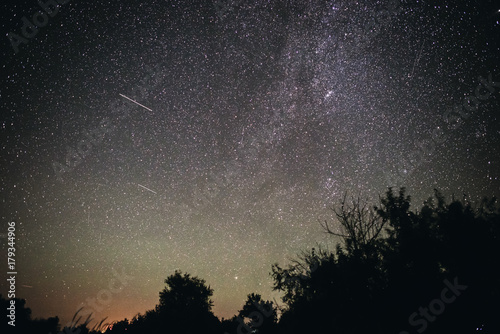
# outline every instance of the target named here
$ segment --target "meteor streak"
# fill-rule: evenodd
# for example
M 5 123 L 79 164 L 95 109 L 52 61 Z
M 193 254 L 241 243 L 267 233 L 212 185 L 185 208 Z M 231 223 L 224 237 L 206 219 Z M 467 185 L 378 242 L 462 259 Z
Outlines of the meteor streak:
M 155 194 L 158 194 L 156 192 L 142 185 L 139 184 L 137 185 Z
M 122 94 L 118 94 L 121 96 L 140 106 L 144 108 L 149 111 L 151 111 L 153 110 L 139 103 L 132 99 L 131 99 L 128 97 Z

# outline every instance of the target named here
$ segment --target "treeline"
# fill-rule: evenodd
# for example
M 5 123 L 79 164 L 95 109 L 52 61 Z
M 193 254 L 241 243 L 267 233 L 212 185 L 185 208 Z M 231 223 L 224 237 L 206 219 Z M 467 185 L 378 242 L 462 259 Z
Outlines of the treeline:
M 378 205 L 372 207 L 360 200 L 348 200 L 346 196 L 333 210 L 336 221 L 322 223 L 325 232 L 341 239 L 333 252 L 319 248 L 305 251 L 284 268 L 277 263 L 272 266 L 273 288 L 283 293 L 283 303 L 280 307 L 256 294 L 249 294 L 240 311 L 233 318 L 219 320 L 212 312 L 212 290 L 202 279 L 177 271 L 165 280 L 166 286 L 160 293 L 159 304 L 152 310 L 106 326 L 102 321 L 89 330 L 90 317 L 70 328 L 60 328 L 57 317 L 46 320 L 30 320 L 29 314 L 24 317 L 32 333 L 46 333 L 58 331 L 81 334 L 103 332 L 110 334 L 123 333 L 215 333 L 219 334 L 322 333 L 500 333 L 500 278 L 498 274 L 500 250 L 500 207 L 495 199 L 485 199 L 476 204 L 453 199 L 449 204 L 438 191 L 417 210 L 410 210 L 410 198 L 402 187 L 397 194 L 390 189 Z M 8 301 L 2 298 L 2 305 Z
M 333 210 L 342 228 L 335 230 L 326 221 L 323 226 L 327 232 L 340 237 L 343 241 L 334 252 L 309 252 L 293 265 L 283 268 L 273 265 L 274 288 L 284 292 L 284 301 L 287 307 L 279 321 L 280 332 L 285 333 L 459 333 L 500 333 L 499 314 L 500 278 L 498 274 L 500 250 L 499 230 L 500 226 L 500 210 L 496 199 L 485 199 L 476 205 L 463 201 L 454 200 L 448 204 L 440 193 L 435 190 L 435 196 L 424 203 L 423 207 L 414 212 L 410 210 L 410 198 L 402 188 L 397 194 L 389 190 L 378 207 L 369 208 L 358 200 L 350 203 L 344 198 L 339 208 Z

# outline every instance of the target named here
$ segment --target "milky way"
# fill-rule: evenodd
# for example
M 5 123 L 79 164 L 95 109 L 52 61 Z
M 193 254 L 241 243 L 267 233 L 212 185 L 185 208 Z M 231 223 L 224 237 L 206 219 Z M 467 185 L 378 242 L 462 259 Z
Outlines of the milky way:
M 254 292 L 279 302 L 279 294 L 272 292 L 271 264 L 284 263 L 301 251 L 319 246 L 332 249 L 337 241 L 325 235 L 317 220 L 332 219 L 330 209 L 345 193 L 374 201 L 390 187 L 405 186 L 417 206 L 438 188 L 445 194 L 475 200 L 483 196 L 500 196 L 499 13 L 493 2 L 457 5 L 443 2 L 351 1 L 209 1 L 93 2 L 69 1 L 52 10 L 34 36 L 23 38 L 22 25 L 42 8 L 34 1 L 9 1 L 2 9 L 1 162 L 3 237 L 9 221 L 17 221 L 18 296 L 26 299 L 35 316 L 59 316 L 66 322 L 80 305 L 92 310 L 96 318 L 123 319 L 155 307 L 166 277 L 178 269 L 205 279 L 214 290 L 215 312 L 219 317 L 230 317 L 240 309 L 247 294 Z M 122 290 L 109 288 L 119 272 L 128 275 Z M 8 290 L 2 281 L 2 295 Z

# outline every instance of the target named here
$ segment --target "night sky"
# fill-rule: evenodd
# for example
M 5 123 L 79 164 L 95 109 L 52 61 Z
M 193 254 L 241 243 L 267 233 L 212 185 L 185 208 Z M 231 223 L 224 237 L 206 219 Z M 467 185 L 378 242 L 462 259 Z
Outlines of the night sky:
M 120 320 L 155 307 L 166 278 L 178 269 L 204 279 L 214 289 L 215 315 L 228 318 L 240 310 L 248 294 L 254 292 L 279 302 L 280 295 L 272 291 L 271 264 L 285 264 L 300 251 L 320 246 L 332 250 L 338 240 L 326 235 L 317 220 L 333 219 L 329 208 L 347 194 L 374 202 L 390 187 L 405 186 L 417 207 L 438 188 L 446 195 L 475 201 L 484 196 L 500 196 L 500 6 L 491 1 L 448 1 L 228 1 L 68 1 L 44 17 L 38 14 L 39 30 L 24 29 L 31 38 L 22 37 L 22 25 L 43 8 L 34 0 L 3 0 L 0 21 L 2 34 L 0 99 L 1 121 L 1 249 L 6 269 L 6 244 L 7 222 L 16 221 L 17 297 L 25 298 L 35 317 L 60 316 L 63 326 L 81 305 L 93 310 L 96 319 Z M 119 274 L 126 284 L 118 291 L 108 288 Z M 5 298 L 8 285 L 3 278 L 0 291 Z M 101 298 L 97 308 L 90 306 L 88 300 Z

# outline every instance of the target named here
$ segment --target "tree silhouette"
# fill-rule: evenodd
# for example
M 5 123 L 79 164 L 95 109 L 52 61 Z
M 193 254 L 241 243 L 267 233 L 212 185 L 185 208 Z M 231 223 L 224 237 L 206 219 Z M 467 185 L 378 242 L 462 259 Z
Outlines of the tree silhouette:
M 326 220 L 323 226 L 326 232 L 334 236 L 341 237 L 347 252 L 361 256 L 369 256 L 372 250 L 368 248 L 374 246 L 378 242 L 386 222 L 386 221 L 376 214 L 375 210 L 369 207 L 366 202 L 363 203 L 359 198 L 355 201 L 349 204 L 347 200 L 347 192 L 343 198 L 338 209 L 333 206 L 332 210 L 340 225 L 341 231 L 337 232 L 332 229 Z
M 219 321 L 212 311 L 213 289 L 202 279 L 177 271 L 165 280 L 166 287 L 159 293 L 159 303 L 155 308 L 128 320 L 117 321 L 107 328 L 106 334 L 165 333 L 189 334 L 202 332 L 210 334 L 325 333 L 427 333 L 477 333 L 500 333 L 500 303 L 500 278 L 498 274 L 500 247 L 500 207 L 495 199 L 485 199 L 473 205 L 465 198 L 461 201 L 453 199 L 449 204 L 437 190 L 418 210 L 410 210 L 411 198 L 402 187 L 397 194 L 390 188 L 378 205 L 371 207 L 358 199 L 348 203 L 345 196 L 333 211 L 339 228 L 325 221 L 322 225 L 325 232 L 340 239 L 333 252 L 320 248 L 302 252 L 286 266 L 273 265 L 271 274 L 274 281 L 274 289 L 282 292 L 284 306 L 279 308 L 281 315 L 278 322 L 278 307 L 255 293 L 249 294 L 241 310 L 231 319 Z M 58 318 L 31 320 L 31 311 L 22 299 L 16 299 L 16 330 L 20 333 L 56 333 L 60 327 Z M 91 315 L 84 319 L 79 315 L 80 309 L 73 318 L 71 328 L 62 328 L 66 332 L 75 334 L 100 333 L 108 325 L 103 325 L 104 319 L 89 330 Z M 0 307 L 8 308 L 10 302 L 0 295 Z M 4 321 L 2 333 L 12 329 Z
M 247 300 L 238 314 L 240 318 L 246 319 L 250 319 L 248 326 L 252 333 L 261 333 L 259 334 L 273 333 L 276 331 L 277 317 L 276 309 L 273 304 L 273 302 L 263 300 L 261 295 L 252 293 L 247 296 Z
M 448 204 L 437 190 L 434 197 L 426 201 L 421 209 L 414 212 L 410 210 L 410 198 L 402 187 L 396 195 L 390 188 L 379 205 L 369 208 L 358 200 L 347 206 L 345 197 L 334 213 L 339 225 L 338 231 L 328 223 L 322 224 L 328 234 L 341 237 L 342 243 L 337 245 L 335 252 L 324 251 L 304 253 L 287 268 L 283 268 L 276 264 L 271 267 L 275 290 L 283 291 L 286 307 L 279 323 L 280 332 L 292 333 L 315 332 L 360 333 L 370 332 L 377 333 L 439 333 L 443 332 L 472 333 L 480 326 L 484 333 L 499 333 L 497 315 L 500 310 L 498 303 L 500 279 L 496 273 L 499 264 L 500 244 L 499 240 L 500 210 L 495 199 L 484 200 L 477 206 L 455 200 Z
M 15 326 L 12 326 L 7 323 L 12 320 L 8 316 L 11 312 L 7 309 L 11 306 L 10 300 L 5 299 L 0 293 L 0 307 L 6 316 L 3 317 L 0 327 L 2 333 L 26 333 L 41 334 L 58 333 L 60 326 L 58 317 L 51 317 L 47 319 L 31 319 L 31 309 L 26 306 L 26 302 L 24 299 L 16 298 L 12 299 L 15 304 Z
M 197 277 L 192 277 L 188 274 L 183 274 L 177 270 L 173 275 L 169 276 L 165 281 L 167 285 L 160 293 L 159 303 L 155 309 L 162 327 L 168 328 L 177 333 L 185 333 L 212 332 L 220 328 L 220 323 L 218 319 L 212 312 L 213 303 L 211 299 L 214 290 L 205 285 L 205 281 Z

